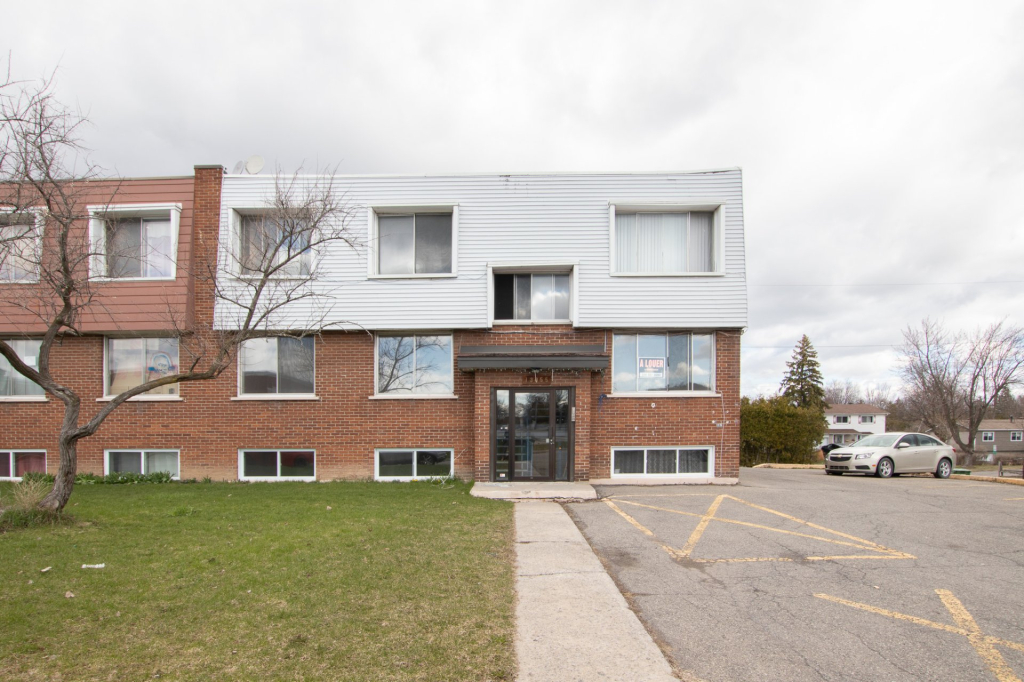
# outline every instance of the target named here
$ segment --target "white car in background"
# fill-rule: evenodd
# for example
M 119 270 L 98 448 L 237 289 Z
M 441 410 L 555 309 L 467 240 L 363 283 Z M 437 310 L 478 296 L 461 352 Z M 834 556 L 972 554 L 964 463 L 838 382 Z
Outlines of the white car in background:
M 848 472 L 887 478 L 905 473 L 931 473 L 937 478 L 948 478 L 952 471 L 954 458 L 953 448 L 930 436 L 918 433 L 893 432 L 868 436 L 852 444 L 830 451 L 825 459 L 826 475 L 841 475 Z

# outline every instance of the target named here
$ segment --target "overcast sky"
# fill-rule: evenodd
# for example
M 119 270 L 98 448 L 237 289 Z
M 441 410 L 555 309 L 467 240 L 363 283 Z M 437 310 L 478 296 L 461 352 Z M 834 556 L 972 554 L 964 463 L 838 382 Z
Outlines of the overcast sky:
M 100 165 L 124 175 L 186 175 L 195 164 L 218 163 L 229 167 L 255 153 L 287 170 L 337 164 L 343 173 L 685 170 L 737 166 L 743 167 L 750 319 L 743 341 L 743 393 L 774 392 L 796 341 L 806 333 L 817 347 L 826 379 L 899 385 L 892 372 L 902 329 L 928 316 L 960 329 L 1024 316 L 1024 2 L 623 2 L 307 3 L 206 1 L 201 3 L 2 3 L 3 34 L 17 78 L 43 77 L 57 67 L 59 98 L 81 107 L 93 122 L 85 137 Z

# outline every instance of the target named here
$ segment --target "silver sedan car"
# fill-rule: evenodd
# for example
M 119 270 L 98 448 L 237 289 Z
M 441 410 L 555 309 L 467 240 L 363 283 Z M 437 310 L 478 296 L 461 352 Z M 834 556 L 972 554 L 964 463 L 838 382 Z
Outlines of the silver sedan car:
M 906 473 L 931 472 L 936 478 L 948 478 L 952 471 L 954 458 L 953 448 L 930 436 L 918 433 L 895 432 L 868 436 L 855 443 L 831 451 L 825 460 L 826 473 L 830 475 L 841 475 L 845 473 L 857 473 L 885 478 Z

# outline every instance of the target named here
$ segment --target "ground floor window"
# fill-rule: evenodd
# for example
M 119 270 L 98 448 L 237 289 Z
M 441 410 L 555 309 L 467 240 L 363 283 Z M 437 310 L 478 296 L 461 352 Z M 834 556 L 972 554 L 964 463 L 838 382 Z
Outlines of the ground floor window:
M 0 479 L 19 479 L 27 473 L 33 472 L 46 473 L 45 451 L 0 451 Z
M 713 447 L 680 447 L 676 448 L 617 448 L 612 450 L 612 476 L 661 475 L 681 475 L 694 474 L 707 475 L 713 473 Z
M 291 480 L 310 481 L 315 480 L 315 450 L 241 450 L 239 457 L 239 478 L 243 480 Z
M 105 473 L 132 473 L 145 475 L 160 472 L 168 473 L 175 479 L 179 478 L 179 452 L 175 450 L 153 450 L 149 451 L 129 450 L 106 451 L 105 466 Z
M 453 449 L 378 449 L 375 454 L 375 480 L 411 480 L 420 478 L 453 477 Z

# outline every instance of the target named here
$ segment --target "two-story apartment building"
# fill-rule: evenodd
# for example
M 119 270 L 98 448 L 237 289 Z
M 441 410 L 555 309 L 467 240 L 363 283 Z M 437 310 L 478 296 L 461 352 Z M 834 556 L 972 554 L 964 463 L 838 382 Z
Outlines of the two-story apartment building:
M 835 404 L 827 408 L 824 412 L 828 427 L 821 446 L 829 444 L 837 444 L 841 445 L 855 442 L 868 435 L 886 432 L 886 417 L 888 413 L 875 406 L 861 403 L 856 404 Z
M 728 169 L 703 172 L 412 176 L 337 176 L 330 181 L 345 205 L 351 240 L 312 250 L 293 275 L 316 271 L 309 296 L 299 297 L 268 318 L 281 337 L 246 341 L 232 366 L 216 380 L 179 384 L 119 406 L 96 435 L 79 443 L 80 471 L 169 471 L 178 477 L 256 480 L 406 479 L 450 475 L 481 481 L 587 480 L 689 482 L 731 481 L 738 477 L 740 336 L 747 318 L 741 172 Z M 141 256 L 126 264 L 116 258 L 94 263 L 96 279 L 116 291 L 117 306 L 104 308 L 108 317 L 54 351 L 56 367 L 94 409 L 124 387 L 186 364 L 173 329 L 154 314 L 132 322 L 152 291 L 185 293 L 162 307 L 212 332 L 231 330 L 240 318 L 229 292 L 244 284 L 246 254 L 268 236 L 264 215 L 277 190 L 274 176 L 225 174 L 220 167 L 197 166 L 194 178 L 154 181 L 166 195 L 121 196 L 86 227 L 101 240 L 140 245 Z M 0 399 L 0 478 L 36 468 L 56 469 L 56 434 L 63 407 L 14 376 Z M 28 358 L 38 329 L 7 314 L 0 322 L 0 334 L 18 342 Z M 243 265 L 219 268 L 216 285 L 193 275 L 203 269 L 186 264 L 215 252 L 217 262 Z M 112 234 L 114 213 L 139 222 L 129 235 Z M 325 178 L 300 175 L 291 186 L 296 193 L 324 184 Z M 174 267 L 145 255 L 170 251 L 180 259 Z

